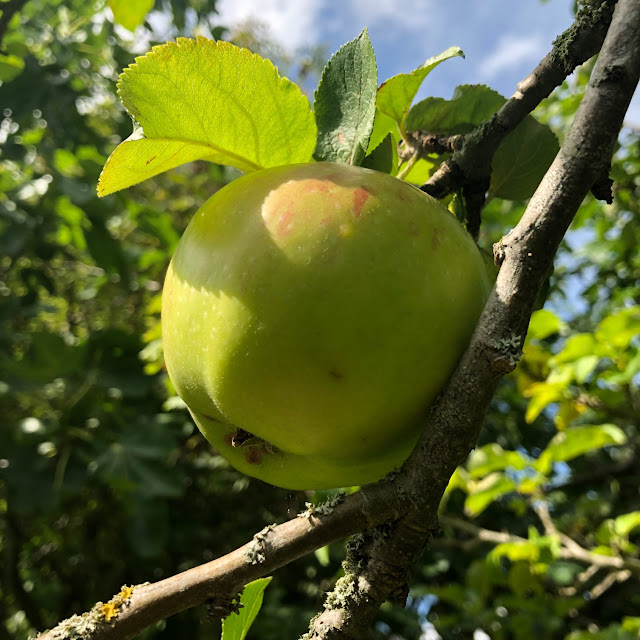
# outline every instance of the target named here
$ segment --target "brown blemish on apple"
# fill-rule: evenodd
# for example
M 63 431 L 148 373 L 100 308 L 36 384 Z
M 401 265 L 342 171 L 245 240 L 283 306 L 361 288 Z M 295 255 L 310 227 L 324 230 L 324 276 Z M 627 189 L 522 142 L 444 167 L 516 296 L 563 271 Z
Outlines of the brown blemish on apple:
M 227 446 L 232 447 L 233 447 L 233 440 L 234 434 L 232 433 L 227 433 L 224 437 L 224 441 Z
M 441 242 L 441 233 L 442 233 L 440 229 L 436 227 L 436 228 L 433 229 L 433 234 L 431 242 L 431 249 L 436 250 L 439 246 Z
M 370 193 L 365 189 L 361 187 L 357 187 L 354 191 L 353 214 L 356 219 L 360 217 L 363 208 L 366 202 L 370 196 Z
M 203 413 L 201 415 L 211 421 L 219 423 L 222 422 L 218 419 Z
M 419 228 L 417 224 L 413 219 L 409 223 L 410 234 L 413 236 L 418 236 L 420 232 L 419 233 Z
M 333 378 L 337 380 L 339 380 L 343 378 L 343 374 L 341 372 L 334 368 L 333 368 L 329 371 L 329 375 Z
M 147 165 L 154 160 L 157 156 L 152 156 L 151 158 L 147 160 L 145 164 Z
M 246 458 L 247 463 L 254 465 L 260 464 L 262 459 L 262 454 L 259 449 L 255 447 L 250 447 L 247 451 L 245 458 Z

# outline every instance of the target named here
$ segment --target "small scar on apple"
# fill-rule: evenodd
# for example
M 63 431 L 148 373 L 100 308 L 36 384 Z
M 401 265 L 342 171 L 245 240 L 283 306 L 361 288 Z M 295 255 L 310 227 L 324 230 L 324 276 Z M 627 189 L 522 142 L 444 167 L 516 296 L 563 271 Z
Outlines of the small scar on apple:
M 156 156 L 152 156 L 151 158 L 147 160 L 145 164 L 147 165 L 155 159 L 158 157 Z
M 225 443 L 234 448 L 241 447 L 247 445 L 249 441 L 255 438 L 255 436 L 249 432 L 241 428 L 237 428 L 235 432 L 229 433 L 225 435 Z
M 254 465 L 260 464 L 262 460 L 262 452 L 257 449 L 252 447 L 248 449 L 246 455 L 246 459 L 247 463 Z
M 329 374 L 333 379 L 340 380 L 344 377 L 342 373 L 333 367 L 329 372 Z

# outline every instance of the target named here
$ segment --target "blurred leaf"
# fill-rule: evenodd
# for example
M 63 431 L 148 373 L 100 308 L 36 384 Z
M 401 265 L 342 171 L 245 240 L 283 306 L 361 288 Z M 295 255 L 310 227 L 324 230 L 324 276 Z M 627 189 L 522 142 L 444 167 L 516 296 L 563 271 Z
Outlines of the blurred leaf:
M 377 78 L 377 69 L 375 56 L 366 27 L 358 38 L 344 45 L 327 63 L 315 94 L 314 108 L 318 129 L 318 137 L 314 155 L 315 160 L 361 165 L 366 153 L 373 126 L 376 100 Z
M 596 351 L 597 347 L 596 341 L 593 335 L 589 334 L 576 334 L 568 338 L 563 348 L 550 362 L 551 366 L 557 367 L 561 363 L 573 362 L 586 356 L 591 356 Z
M 156 0 L 109 0 L 108 4 L 114 15 L 115 20 L 130 31 L 134 31 L 136 27 L 142 24 L 147 14 L 154 6 Z
M 527 337 L 540 340 L 548 337 L 553 334 L 560 333 L 567 326 L 559 317 L 549 310 L 541 309 L 532 314 L 529 326 Z
M 201 159 L 233 166 L 245 171 L 309 161 L 315 144 L 316 126 L 307 99 L 296 85 L 281 77 L 271 62 L 225 42 L 198 37 L 196 41 L 179 37 L 178 42 L 158 46 L 126 69 L 120 77 L 118 86 L 123 105 L 138 125 L 132 136 L 121 144 L 109 158 L 100 178 L 97 194 L 104 196 L 190 161 Z
M 565 462 L 581 455 L 609 446 L 623 445 L 628 439 L 620 428 L 613 424 L 603 424 L 601 425 L 586 425 L 569 428 L 555 436 L 533 465 L 542 473 L 549 473 L 554 463 L 559 462 Z
M 419 67 L 410 73 L 402 73 L 395 76 L 382 83 L 378 90 L 376 105 L 380 111 L 390 117 L 403 128 L 406 114 L 422 83 L 430 72 L 441 63 L 453 57 L 464 57 L 464 52 L 458 47 L 454 46 L 428 59 Z
M 330 552 L 329 547 L 330 546 L 326 545 L 316 550 L 315 549 L 314 554 L 320 565 L 324 567 L 328 566 L 330 563 Z
M 466 514 L 472 516 L 477 516 L 483 511 L 493 502 L 499 498 L 515 489 L 515 484 L 513 480 L 500 473 L 495 473 L 487 477 L 475 487 L 470 482 L 468 485 L 469 494 L 465 501 L 464 509 Z
M 0 54 L 0 82 L 9 82 L 22 73 L 25 64 L 23 59 L 15 55 L 10 55 Z
M 467 462 L 466 466 L 472 478 L 481 478 L 494 471 L 501 471 L 509 467 L 519 470 L 523 469 L 528 463 L 520 453 L 516 451 L 505 451 L 501 446 L 496 443 L 490 443 L 480 448 L 476 449 L 471 453 Z
M 242 606 L 238 613 L 232 613 L 223 620 L 222 625 L 222 635 L 221 640 L 244 640 L 249 630 L 261 608 L 263 603 L 264 591 L 273 578 L 267 577 L 253 581 L 245 586 L 240 599 Z
M 543 382 L 531 384 L 527 389 L 524 395 L 530 398 L 525 415 L 525 419 L 527 423 L 532 423 L 549 404 L 559 401 L 563 399 L 565 391 L 569 384 L 570 380 L 566 378 L 557 382 Z
M 604 319 L 599 325 L 595 333 L 595 337 L 597 341 L 609 344 L 619 349 L 627 348 L 633 338 L 640 335 L 640 307 L 632 307 L 621 311 Z

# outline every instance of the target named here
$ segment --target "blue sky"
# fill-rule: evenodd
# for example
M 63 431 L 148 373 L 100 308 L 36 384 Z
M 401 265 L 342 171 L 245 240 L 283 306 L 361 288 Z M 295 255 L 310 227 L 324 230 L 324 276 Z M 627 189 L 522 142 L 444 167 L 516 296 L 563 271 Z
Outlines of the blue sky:
M 418 97 L 433 95 L 450 98 L 456 85 L 467 83 L 485 83 L 507 96 L 514 92 L 518 81 L 524 78 L 550 49 L 552 40 L 572 23 L 572 0 L 484 0 L 478 1 L 464 0 L 344 0 L 337 2 L 330 0 L 219 0 L 220 23 L 231 26 L 250 17 L 268 24 L 275 39 L 291 50 L 307 45 L 324 44 L 331 54 L 367 26 L 376 53 L 380 82 L 398 73 L 410 71 L 429 57 L 453 45 L 461 46 L 467 59 L 453 59 L 443 64 L 430 75 Z M 640 125 L 640 101 L 637 95 L 627 119 L 636 125 Z

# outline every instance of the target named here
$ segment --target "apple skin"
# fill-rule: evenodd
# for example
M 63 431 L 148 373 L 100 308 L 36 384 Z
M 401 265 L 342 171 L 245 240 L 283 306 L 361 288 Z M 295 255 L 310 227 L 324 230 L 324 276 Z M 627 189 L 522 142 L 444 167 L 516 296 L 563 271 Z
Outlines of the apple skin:
M 344 164 L 314 163 L 271 168 L 241 177 L 214 194 L 198 211 L 187 228 L 168 269 L 163 293 L 162 318 L 164 353 L 169 377 L 204 435 L 236 469 L 275 485 L 292 489 L 318 489 L 357 485 L 375 481 L 402 463 L 418 440 L 426 411 L 455 368 L 469 340 L 490 289 L 483 261 L 472 239 L 444 206 L 414 187 L 388 175 Z M 244 446 L 232 446 L 231 439 L 238 427 L 258 437 Z

